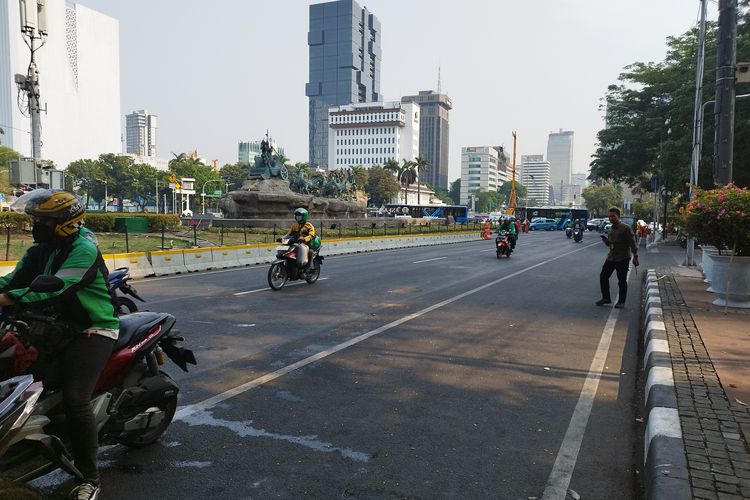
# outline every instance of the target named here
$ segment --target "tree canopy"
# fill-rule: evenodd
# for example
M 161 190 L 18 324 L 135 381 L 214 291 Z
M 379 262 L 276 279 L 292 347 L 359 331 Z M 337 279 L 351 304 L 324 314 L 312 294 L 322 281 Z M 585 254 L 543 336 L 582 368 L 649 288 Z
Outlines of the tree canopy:
M 365 190 L 368 195 L 370 205 L 378 207 L 391 201 L 398 193 L 400 189 L 399 183 L 391 172 L 382 167 L 375 165 L 368 170 L 368 177 Z

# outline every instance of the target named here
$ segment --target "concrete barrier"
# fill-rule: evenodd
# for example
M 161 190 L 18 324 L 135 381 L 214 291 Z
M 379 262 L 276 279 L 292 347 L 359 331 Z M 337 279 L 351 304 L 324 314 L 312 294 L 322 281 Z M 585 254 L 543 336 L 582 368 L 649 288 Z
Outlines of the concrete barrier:
M 140 278 L 154 275 L 154 271 L 150 262 L 145 252 L 130 252 L 132 253 L 110 254 L 114 262 L 114 269 L 121 267 L 128 267 L 130 275 L 135 278 Z
M 17 264 L 17 261 L 3 261 L 5 262 L 0 262 L 0 276 L 4 276 L 12 272 L 15 268 Z
M 151 261 L 152 267 L 156 276 L 160 276 L 164 275 L 185 273 L 189 272 L 185 265 L 184 256 L 182 250 L 169 250 L 165 251 L 151 251 Z
M 238 262 L 240 266 L 244 266 L 253 265 L 257 263 L 258 258 L 259 254 L 257 246 L 247 245 L 243 245 L 238 247 L 236 253 Z
M 239 251 L 245 246 L 227 246 L 225 247 L 215 247 L 211 248 L 212 259 L 214 268 L 224 268 L 237 267 L 241 265 L 239 259 Z
M 212 252 L 211 248 L 197 248 L 193 249 L 186 249 L 182 251 L 186 269 L 191 272 L 202 271 L 208 270 L 213 268 Z
M 112 271 L 117 268 L 114 257 L 115 254 L 103 254 L 102 256 L 109 271 Z

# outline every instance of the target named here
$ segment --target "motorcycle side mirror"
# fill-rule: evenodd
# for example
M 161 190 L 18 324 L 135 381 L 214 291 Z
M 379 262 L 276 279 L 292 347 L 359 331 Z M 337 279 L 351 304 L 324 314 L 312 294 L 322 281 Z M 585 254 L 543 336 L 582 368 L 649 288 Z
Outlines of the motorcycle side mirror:
M 51 275 L 39 275 L 31 283 L 28 288 L 30 291 L 38 293 L 47 293 L 59 291 L 65 286 L 64 281 L 59 277 Z

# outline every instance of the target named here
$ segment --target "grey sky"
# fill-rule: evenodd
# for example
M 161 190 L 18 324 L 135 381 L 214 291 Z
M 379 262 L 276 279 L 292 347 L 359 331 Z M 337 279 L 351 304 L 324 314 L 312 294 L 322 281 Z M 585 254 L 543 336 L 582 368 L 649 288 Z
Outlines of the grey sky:
M 442 67 L 441 89 L 452 97 L 449 181 L 460 177 L 460 147 L 503 144 L 511 152 L 511 131 L 518 131 L 518 154 L 546 154 L 547 134 L 560 128 L 575 131 L 574 172 L 586 172 L 603 116 L 598 107 L 608 85 L 614 83 L 623 67 L 637 61 L 661 61 L 666 53 L 665 37 L 681 34 L 697 23 L 698 0 L 372 0 L 359 2 L 378 17 L 382 25 L 381 91 L 386 101 L 437 87 L 438 66 Z M 220 165 L 237 161 L 237 141 L 261 139 L 267 127 L 292 161 L 306 161 L 308 145 L 308 101 L 303 92 L 308 76 L 308 4 L 321 2 L 305 0 L 119 0 L 80 0 L 80 3 L 120 20 L 122 114 L 144 108 L 159 116 L 159 157 L 195 149 L 208 159 L 218 159 Z M 716 5 L 711 3 L 709 17 L 716 19 Z

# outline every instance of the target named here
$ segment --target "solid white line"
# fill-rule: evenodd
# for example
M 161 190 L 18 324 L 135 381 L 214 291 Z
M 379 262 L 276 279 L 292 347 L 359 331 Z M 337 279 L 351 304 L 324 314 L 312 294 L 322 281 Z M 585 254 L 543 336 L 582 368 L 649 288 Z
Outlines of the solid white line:
M 448 257 L 437 257 L 439 258 L 434 258 L 422 260 L 417 261 L 413 262 L 414 264 L 427 262 L 445 259 Z
M 179 420 L 198 412 L 206 410 L 226 400 L 281 377 L 287 374 L 366 340 L 445 306 L 541 266 L 586 249 L 594 244 L 582 247 L 535 264 L 445 300 L 353 338 L 347 341 L 286 366 L 197 403 L 182 408 L 176 412 L 174 418 Z M 620 310 L 612 310 L 616 312 Z
M 596 352 L 593 359 L 568 428 L 565 435 L 543 493 L 542 500 L 565 500 L 572 475 L 594 401 L 603 369 L 605 365 L 610 345 L 620 310 L 612 308 L 606 323 Z M 631 273 L 629 268 L 626 281 Z
M 250 290 L 241 292 L 233 293 L 234 296 L 240 296 L 259 292 L 271 290 L 270 286 L 265 288 L 257 289 Z M 306 283 L 300 282 L 296 282 L 294 283 L 289 283 L 284 286 L 288 286 L 287 287 L 291 286 L 295 286 L 304 284 Z M 319 278 L 318 282 L 319 281 L 326 280 L 330 278 L 325 277 L 323 278 Z

